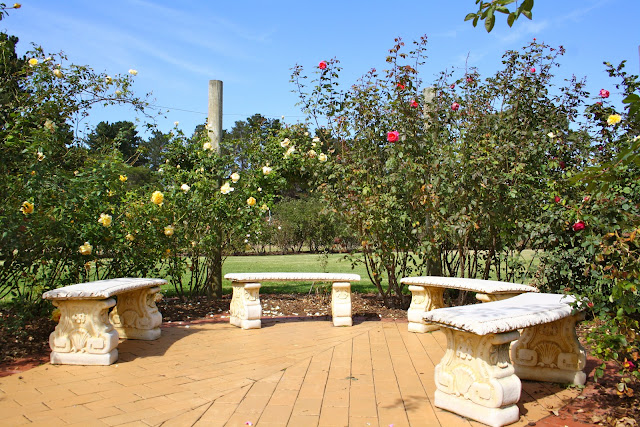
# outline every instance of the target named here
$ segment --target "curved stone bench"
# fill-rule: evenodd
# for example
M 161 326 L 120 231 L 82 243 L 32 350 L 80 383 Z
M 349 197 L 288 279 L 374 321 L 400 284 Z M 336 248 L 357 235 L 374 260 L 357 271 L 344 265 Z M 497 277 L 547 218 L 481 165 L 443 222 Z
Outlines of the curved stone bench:
M 149 278 L 120 278 L 76 284 L 45 292 L 42 298 L 50 300 L 60 311 L 60 320 L 49 340 L 51 350 L 51 364 L 108 365 L 114 363 L 118 357 L 117 346 L 120 338 L 148 340 L 154 340 L 160 337 L 160 326 L 162 322 L 162 316 L 159 312 L 155 303 L 155 297 L 166 280 Z
M 425 312 L 444 307 L 443 296 L 444 290 L 448 288 L 476 292 L 476 298 L 483 302 L 497 301 L 528 292 L 538 292 L 538 289 L 532 286 L 507 282 L 475 279 L 432 276 L 421 276 L 417 277 L 406 277 L 401 279 L 401 284 L 407 284 L 412 294 L 411 304 L 407 312 L 408 320 L 408 331 L 422 333 L 438 329 L 438 325 L 428 325 L 423 318 Z
M 259 296 L 260 282 L 271 281 L 283 282 L 287 281 L 308 282 L 332 282 L 332 301 L 331 305 L 333 322 L 333 326 L 352 326 L 350 283 L 360 281 L 360 276 L 356 274 L 310 273 L 230 273 L 223 276 L 232 282 L 233 292 L 230 310 L 230 323 L 243 329 L 260 328 L 262 311 Z
M 578 341 L 575 328 L 577 322 L 583 319 L 583 313 L 574 311 L 571 304 L 576 300 L 572 296 L 538 293 L 527 293 L 508 299 L 488 303 L 437 309 L 424 314 L 424 320 L 440 325 L 447 338 L 447 348 L 444 356 L 435 369 L 435 406 L 454 412 L 492 426 L 500 426 L 519 421 L 519 410 L 517 406 L 521 392 L 521 379 L 567 383 L 583 385 L 587 377 L 583 371 L 586 361 L 586 353 Z

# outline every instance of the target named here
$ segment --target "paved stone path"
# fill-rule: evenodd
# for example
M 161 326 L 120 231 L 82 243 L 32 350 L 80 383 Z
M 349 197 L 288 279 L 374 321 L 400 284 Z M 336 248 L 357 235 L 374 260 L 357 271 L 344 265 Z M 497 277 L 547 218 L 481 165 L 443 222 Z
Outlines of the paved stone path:
M 243 330 L 230 325 L 225 321 L 163 325 L 161 338 L 156 341 L 124 341 L 119 345 L 120 359 L 112 366 L 43 365 L 22 373 L 0 378 L 0 426 L 34 425 L 183 426 L 351 426 L 477 426 L 482 425 L 432 406 L 434 390 L 434 366 L 442 357 L 446 345 L 443 333 L 416 334 L 407 332 L 407 321 L 356 321 L 353 327 L 335 327 L 327 320 L 289 321 L 264 319 L 263 329 Z M 577 395 L 576 391 L 545 383 L 524 382 L 520 404 L 521 418 L 514 426 L 524 426 L 541 419 Z

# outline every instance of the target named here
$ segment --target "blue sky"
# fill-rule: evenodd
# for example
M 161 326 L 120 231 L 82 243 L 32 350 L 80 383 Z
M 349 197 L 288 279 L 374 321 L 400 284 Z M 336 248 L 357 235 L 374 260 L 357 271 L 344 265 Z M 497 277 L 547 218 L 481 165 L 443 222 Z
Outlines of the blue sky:
M 170 108 L 166 118 L 158 118 L 157 125 L 163 132 L 172 129 L 174 121 L 187 134 L 206 119 L 209 79 L 222 80 L 224 85 L 224 129 L 230 129 L 234 123 L 256 113 L 293 123 L 304 120 L 290 81 L 290 68 L 299 63 L 311 74 L 320 60 L 336 57 L 341 61 L 343 83 L 350 84 L 371 68 L 384 69 L 386 53 L 399 35 L 407 44 L 425 34 L 429 37 L 427 62 L 419 72 L 426 87 L 445 68 L 464 69 L 466 63 L 477 68 L 486 77 L 499 69 L 502 54 L 508 49 L 518 49 L 534 39 L 555 46 L 563 45 L 568 51 L 561 61 L 560 76 L 587 76 L 587 88 L 594 97 L 602 87 L 610 90 L 614 101 L 620 101 L 613 81 L 606 76 L 603 60 L 615 64 L 626 58 L 629 72 L 639 74 L 640 0 L 539 0 L 535 3 L 532 22 L 522 16 L 510 30 L 505 19 L 500 19 L 491 33 L 463 21 L 466 14 L 477 10 L 474 0 L 435 1 L 431 0 L 395 2 L 372 0 L 305 2 L 297 1 L 113 0 L 108 2 L 80 0 L 22 0 L 22 7 L 0 22 L 0 29 L 20 37 L 19 52 L 24 53 L 33 41 L 49 53 L 64 52 L 71 62 L 113 74 L 125 73 L 131 68 L 139 70 L 134 88 L 137 93 L 153 92 L 154 104 Z M 133 113 L 127 109 L 95 109 L 90 122 L 94 125 L 101 120 L 133 120 Z

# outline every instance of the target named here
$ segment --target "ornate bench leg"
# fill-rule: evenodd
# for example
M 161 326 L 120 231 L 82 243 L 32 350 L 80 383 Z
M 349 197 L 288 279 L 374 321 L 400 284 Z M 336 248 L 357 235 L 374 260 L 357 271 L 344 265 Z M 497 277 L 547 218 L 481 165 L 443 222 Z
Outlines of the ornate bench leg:
M 230 306 L 230 323 L 235 326 L 245 329 L 250 329 L 261 328 L 261 317 L 262 311 L 259 296 L 260 283 L 252 283 L 232 282 L 233 291 L 232 300 Z
M 115 362 L 118 357 L 117 347 L 119 340 L 118 334 L 109 321 L 108 310 L 116 304 L 115 299 L 110 298 L 103 300 L 61 300 L 53 301 L 54 305 L 60 309 L 60 320 L 54 331 L 50 334 L 49 343 L 52 350 L 50 358 L 52 364 L 97 365 L 109 365 Z
M 444 307 L 443 296 L 444 290 L 443 288 L 414 285 L 408 286 L 412 294 L 412 298 L 410 306 L 407 312 L 408 320 L 408 332 L 423 333 L 439 329 L 439 326 L 426 323 L 423 319 L 423 313 L 436 309 Z
M 576 323 L 584 319 L 584 314 L 581 313 L 556 321 L 524 329 L 520 339 L 511 347 L 511 355 L 517 376 L 524 379 L 583 385 L 586 380 L 586 375 L 583 371 L 586 363 L 586 352 L 577 339 L 576 330 Z
M 158 339 L 161 334 L 160 326 L 162 322 L 162 316 L 159 312 L 155 302 L 156 294 L 160 291 L 160 287 L 155 286 L 150 288 L 145 288 L 117 295 L 117 304 L 110 314 L 111 321 L 121 338 L 128 339 L 153 340 Z
M 352 326 L 352 309 L 350 285 L 350 282 L 334 282 L 332 286 L 332 300 L 331 304 L 333 323 L 334 326 Z
M 521 381 L 515 374 L 509 358 L 509 346 L 512 341 L 518 339 L 519 333 L 516 331 L 480 336 L 470 333 L 442 327 L 447 339 L 447 349 L 441 361 L 435 368 L 435 406 L 481 422 L 493 426 L 500 426 L 519 421 L 519 410 L 517 405 L 521 392 Z

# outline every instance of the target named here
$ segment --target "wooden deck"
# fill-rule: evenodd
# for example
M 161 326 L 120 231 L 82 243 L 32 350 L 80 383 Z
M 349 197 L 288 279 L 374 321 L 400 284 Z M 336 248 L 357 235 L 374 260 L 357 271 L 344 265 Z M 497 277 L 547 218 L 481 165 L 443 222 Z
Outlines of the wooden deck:
M 433 407 L 434 367 L 442 357 L 445 346 L 444 335 L 438 331 L 425 334 L 408 333 L 406 321 L 361 321 L 350 327 L 335 327 L 327 320 L 264 320 L 262 329 L 244 330 L 231 326 L 224 320 L 207 322 L 163 325 L 162 336 L 158 341 L 124 341 L 119 345 L 120 358 L 116 364 L 109 366 L 43 365 L 22 373 L 0 378 L 0 426 L 14 426 L 28 424 L 53 426 L 57 425 L 222 426 L 395 426 L 478 426 L 483 425 Z M 577 395 L 576 391 L 545 383 L 524 382 L 520 403 L 521 419 L 514 426 L 524 426 L 544 418 Z

